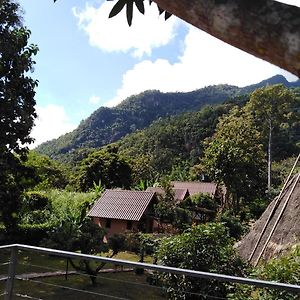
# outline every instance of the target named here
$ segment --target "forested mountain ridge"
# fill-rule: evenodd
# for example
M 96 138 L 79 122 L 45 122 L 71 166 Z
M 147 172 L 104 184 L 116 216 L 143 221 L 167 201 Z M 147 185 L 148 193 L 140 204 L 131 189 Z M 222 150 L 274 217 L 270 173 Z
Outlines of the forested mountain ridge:
M 76 149 L 85 148 L 96 148 L 117 141 L 128 134 L 147 127 L 154 121 L 160 118 L 177 115 L 182 113 L 199 110 L 206 105 L 218 104 L 230 99 L 241 96 L 253 91 L 257 88 L 270 84 L 281 83 L 288 87 L 293 86 L 300 86 L 300 81 L 293 83 L 289 83 L 282 75 L 278 75 L 257 84 L 240 88 L 235 86 L 225 85 L 220 85 L 210 86 L 190 92 L 164 93 L 154 90 L 150 91 L 146 91 L 137 95 L 131 96 L 115 107 L 111 108 L 101 107 L 94 112 L 91 116 L 81 122 L 77 129 L 58 138 L 44 143 L 35 149 L 39 152 L 47 155 L 52 158 L 64 161 L 64 156 L 69 155 Z

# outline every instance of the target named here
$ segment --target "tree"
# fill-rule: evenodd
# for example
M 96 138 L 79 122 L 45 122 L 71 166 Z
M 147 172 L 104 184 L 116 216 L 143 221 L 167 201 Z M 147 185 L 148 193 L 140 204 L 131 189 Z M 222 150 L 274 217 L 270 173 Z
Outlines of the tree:
M 216 217 L 219 206 L 215 199 L 214 199 L 208 194 L 202 193 L 198 193 L 186 199 L 182 204 L 184 208 L 189 210 L 192 216 L 192 219 L 193 223 L 197 223 L 195 222 L 201 223 L 212 222 L 215 218 Z
M 299 120 L 298 112 L 296 110 L 297 101 L 296 96 L 293 92 L 289 90 L 282 85 L 273 85 L 258 89 L 253 92 L 250 97 L 250 101 L 246 105 L 245 109 L 250 111 L 259 129 L 267 141 L 268 163 L 268 190 L 270 190 L 271 186 L 272 152 L 273 154 L 273 133 L 282 129 L 287 133 L 287 128 L 291 128 L 293 124 L 297 119 Z
M 92 153 L 85 159 L 80 163 L 78 175 L 77 180 L 78 184 L 78 188 L 82 191 L 87 191 L 93 187 L 94 183 L 98 184 L 100 179 L 102 185 L 108 188 L 120 187 L 123 188 L 129 188 L 131 184 L 131 169 L 129 165 L 126 160 L 122 157 L 118 155 L 116 148 L 108 148 L 99 150 Z
M 264 193 L 265 187 L 265 178 L 264 167 L 265 163 L 261 140 L 261 135 L 254 125 L 252 115 L 236 107 L 226 116 L 221 118 L 217 126 L 216 131 L 206 148 L 202 159 L 202 163 L 207 173 L 210 177 L 218 182 L 223 182 L 227 188 L 232 197 L 233 207 L 236 213 L 239 211 L 240 199 L 251 200 Z
M 154 205 L 154 213 L 159 225 L 159 229 L 163 232 L 170 229 L 173 231 L 175 230 L 182 230 L 190 226 L 191 220 L 189 211 L 182 208 L 176 203 L 175 194 L 169 181 L 163 179 L 162 184 L 163 193 L 158 193 L 158 203 Z M 171 229 L 168 225 L 172 225 Z
M 35 110 L 34 89 L 38 82 L 29 77 L 28 72 L 32 71 L 34 63 L 32 56 L 36 54 L 38 50 L 37 46 L 33 45 L 28 45 L 28 40 L 30 35 L 30 31 L 22 25 L 21 18 L 19 14 L 20 9 L 19 4 L 9 0 L 4 0 L 0 2 L 0 200 L 1 214 L 0 218 L 6 227 L 8 232 L 12 232 L 16 227 L 16 218 L 20 200 L 20 195 L 24 187 L 23 173 L 24 169 L 21 164 L 20 158 L 24 158 L 27 150 L 27 144 L 32 142 L 32 138 L 29 135 L 33 125 L 36 115 Z M 15 155 L 20 153 L 20 157 Z
M 35 110 L 34 89 L 37 85 L 37 81 L 28 76 L 28 72 L 33 70 L 34 63 L 32 56 L 36 54 L 38 50 L 37 46 L 32 44 L 28 45 L 28 40 L 30 36 L 30 31 L 22 25 L 19 13 L 20 8 L 18 4 L 13 1 L 7 0 L 2 0 L 0 6 L 0 100 L 0 147 L 1 153 L 5 153 L 13 151 L 19 153 L 25 149 L 24 144 L 30 143 L 34 140 L 29 136 L 36 116 Z
M 27 180 L 31 181 L 34 186 L 35 190 L 44 190 L 53 188 L 56 189 L 61 189 L 65 188 L 69 181 L 69 171 L 66 166 L 56 161 L 52 160 L 48 157 L 40 154 L 34 151 L 29 151 L 27 158 L 24 164 L 26 167 L 31 169 L 34 175 Z

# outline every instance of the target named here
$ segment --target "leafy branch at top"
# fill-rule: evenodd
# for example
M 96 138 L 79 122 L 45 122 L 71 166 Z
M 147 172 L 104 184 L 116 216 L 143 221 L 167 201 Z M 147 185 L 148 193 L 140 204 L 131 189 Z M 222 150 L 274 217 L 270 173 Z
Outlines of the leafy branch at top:
M 131 26 L 133 17 L 133 11 L 134 3 L 137 8 L 139 12 L 143 14 L 145 13 L 144 0 L 118 0 L 114 6 L 113 7 L 109 15 L 109 19 L 115 16 L 121 12 L 126 5 L 126 14 L 128 25 Z M 157 5 L 159 11 L 159 15 L 165 13 L 165 20 L 167 20 L 172 14 L 167 11 L 166 11 Z M 153 0 L 148 0 L 150 5 L 152 4 Z M 109 1 L 116 1 L 114 0 L 106 0 Z M 55 3 L 58 0 L 54 0 Z
M 113 17 L 120 13 L 125 6 L 126 6 L 126 13 L 128 25 L 131 26 L 132 22 L 133 14 L 133 5 L 135 4 L 140 13 L 144 14 L 145 13 L 144 0 L 118 0 L 117 2 L 112 9 L 109 15 L 109 18 Z M 157 4 L 159 12 L 160 15 L 165 12 L 165 20 L 167 20 L 171 15 L 170 13 L 164 10 L 160 7 Z M 149 0 L 149 4 L 151 5 L 153 1 Z M 109 1 L 115 1 L 113 0 L 106 0 Z

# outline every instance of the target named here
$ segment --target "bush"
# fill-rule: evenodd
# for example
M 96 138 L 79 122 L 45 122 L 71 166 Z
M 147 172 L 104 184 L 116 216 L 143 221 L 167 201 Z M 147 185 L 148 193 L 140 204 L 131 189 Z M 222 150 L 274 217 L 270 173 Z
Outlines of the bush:
M 88 209 L 92 204 L 95 198 L 95 193 L 82 193 L 72 192 L 57 190 L 51 190 L 47 192 L 47 194 L 51 203 L 52 211 L 51 216 L 49 222 L 57 224 L 59 227 L 61 223 L 66 222 L 71 220 L 78 223 L 82 222 L 85 216 Z
M 29 191 L 31 192 L 26 192 L 23 201 L 23 205 L 29 210 L 40 210 L 44 209 L 50 204 L 49 199 L 44 193 L 37 191 Z
M 39 224 L 48 223 L 51 213 L 51 203 L 49 199 L 45 193 L 37 191 L 31 191 L 25 193 L 22 202 L 22 206 L 21 210 L 19 214 L 20 216 L 20 220 L 22 224 Z
M 244 274 L 245 266 L 235 253 L 232 245 L 232 241 L 229 237 L 227 229 L 221 224 L 211 223 L 209 224 L 196 226 L 182 234 L 165 239 L 162 243 L 158 251 L 158 257 L 161 263 L 168 266 L 202 271 L 241 276 Z M 228 292 L 228 284 L 223 283 L 211 280 L 194 278 L 187 276 L 182 276 L 170 274 L 164 274 L 161 278 L 163 285 L 167 288 L 168 296 L 172 299 L 205 299 L 205 297 L 198 294 L 200 290 L 202 294 L 217 297 L 225 297 Z
M 233 215 L 232 214 L 230 211 L 223 213 L 222 216 L 220 218 L 220 222 L 222 222 L 228 229 L 229 235 L 234 238 L 237 239 L 238 239 L 244 234 L 246 230 L 246 226 L 245 226 L 240 222 L 239 218 Z
M 41 241 L 42 240 L 48 236 L 48 232 L 50 232 L 53 228 L 51 224 L 45 223 L 43 224 L 35 224 L 31 225 L 29 224 L 25 224 L 19 225 L 17 233 L 12 239 L 11 237 L 11 242 L 13 242 L 30 245 L 39 245 Z
M 0 242 L 1 246 L 3 244 L 7 244 L 6 241 L 6 232 L 5 227 L 4 225 L 0 225 Z
M 108 247 L 113 251 L 113 255 L 115 255 L 119 252 L 125 250 L 125 242 L 126 238 L 124 234 L 115 234 L 110 237 L 109 236 L 108 243 Z

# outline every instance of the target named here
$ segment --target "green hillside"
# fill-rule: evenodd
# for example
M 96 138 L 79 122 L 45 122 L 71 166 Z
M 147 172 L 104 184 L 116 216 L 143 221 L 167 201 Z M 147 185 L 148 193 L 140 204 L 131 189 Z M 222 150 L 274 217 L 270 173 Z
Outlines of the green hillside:
M 227 114 L 234 105 L 231 103 L 205 107 L 199 111 L 195 112 L 190 112 L 176 116 L 172 116 L 162 119 L 153 122 L 149 127 L 126 136 L 117 143 L 120 154 L 126 157 L 130 157 L 135 159 L 147 156 L 150 168 L 154 170 L 159 174 L 172 171 L 173 166 L 182 166 L 182 163 L 186 163 L 187 168 L 198 163 L 198 160 L 202 155 L 204 147 L 204 139 L 213 135 L 219 117 L 224 114 Z
M 241 88 L 228 85 L 218 85 L 206 87 L 195 91 L 184 93 L 163 93 L 159 91 L 146 91 L 140 94 L 132 96 L 126 99 L 120 104 L 113 108 L 101 107 L 94 112 L 91 116 L 81 122 L 77 129 L 58 138 L 44 143 L 36 148 L 37 151 L 50 157 L 62 161 L 69 161 L 69 158 L 76 149 L 87 148 L 97 148 L 117 141 L 128 134 L 147 127 L 154 121 L 159 119 L 193 111 L 199 111 L 203 106 L 210 105 L 219 104 L 229 99 L 232 99 L 249 93 L 258 87 L 271 83 L 282 83 L 287 86 L 289 84 L 284 77 L 278 75 L 258 84 Z

